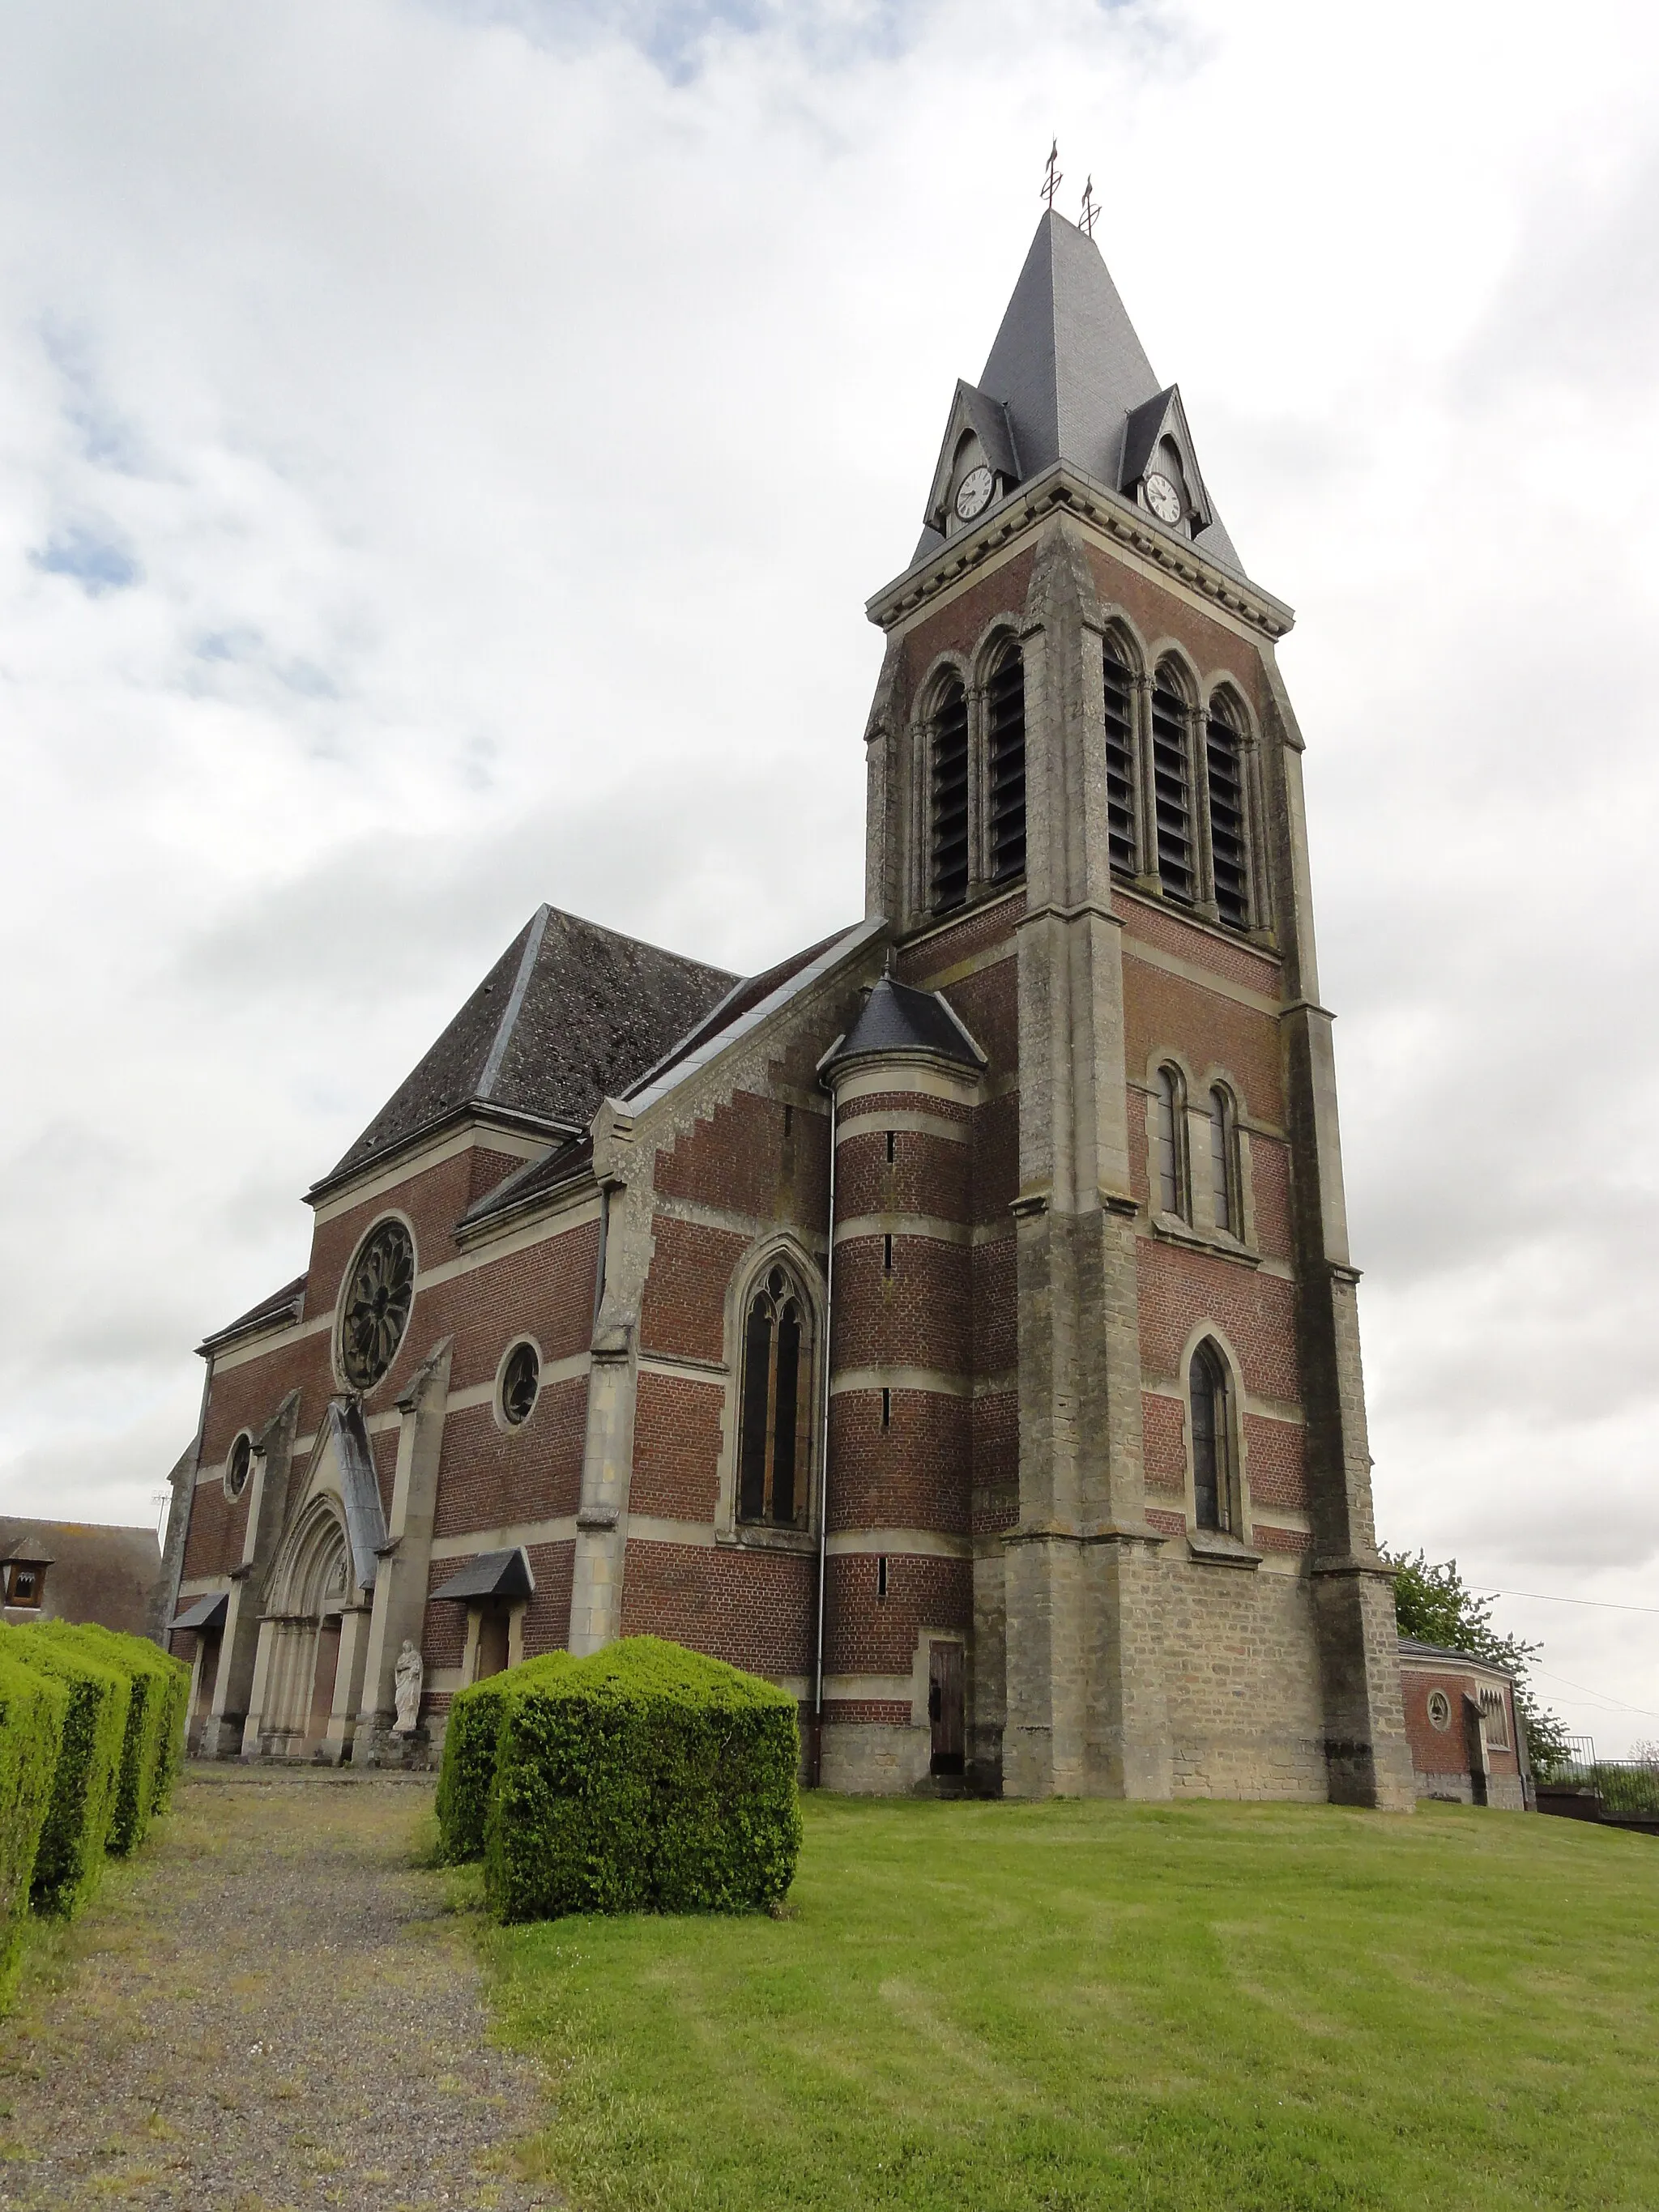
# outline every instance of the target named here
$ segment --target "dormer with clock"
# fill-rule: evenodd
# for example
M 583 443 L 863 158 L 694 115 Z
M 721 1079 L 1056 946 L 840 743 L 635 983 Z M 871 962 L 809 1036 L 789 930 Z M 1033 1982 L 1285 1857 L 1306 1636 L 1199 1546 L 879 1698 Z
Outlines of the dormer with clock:
M 1173 385 L 1129 411 L 1125 422 L 1119 488 L 1166 528 L 1194 538 L 1215 520 L 1198 465 L 1178 387 Z
M 1020 472 L 1006 407 L 963 382 L 958 382 L 929 496 L 926 520 L 928 530 L 943 539 L 976 522 L 1018 479 Z

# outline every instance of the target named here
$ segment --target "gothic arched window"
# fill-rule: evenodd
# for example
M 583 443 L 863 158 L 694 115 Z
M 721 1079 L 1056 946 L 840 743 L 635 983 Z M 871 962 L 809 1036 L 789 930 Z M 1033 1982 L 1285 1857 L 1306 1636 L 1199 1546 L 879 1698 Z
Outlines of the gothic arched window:
M 1222 1086 L 1215 1086 L 1209 1094 L 1212 1219 L 1216 1229 L 1237 1236 L 1241 1234 L 1240 1183 L 1237 1151 L 1237 1116 L 1231 1097 Z
M 1116 642 L 1109 636 L 1104 642 L 1104 722 L 1109 849 L 1111 867 L 1130 876 L 1139 873 L 1133 726 L 1133 675 Z
M 1167 663 L 1157 672 L 1151 698 L 1152 750 L 1155 805 L 1156 858 L 1160 884 L 1166 896 L 1191 904 L 1195 896 L 1192 795 L 1188 746 L 1188 707 L 1178 680 Z
M 1206 752 L 1213 892 L 1219 921 L 1242 930 L 1250 926 L 1250 905 L 1243 760 L 1243 741 L 1234 711 L 1223 698 L 1212 701 L 1206 721 Z
M 1018 645 L 1012 640 L 1000 649 L 987 684 L 988 835 L 989 872 L 994 883 L 1010 880 L 1024 873 L 1026 856 L 1025 763 L 1025 716 L 1023 659 Z
M 1158 1069 L 1156 1079 L 1155 1113 L 1155 1148 L 1160 1212 L 1183 1219 L 1189 1218 L 1188 1192 L 1185 1150 L 1185 1088 L 1178 1071 L 1167 1066 Z
M 810 1330 L 805 1304 L 784 1267 L 774 1266 L 750 1296 L 744 1318 L 738 1483 L 738 1515 L 740 1521 L 797 1528 L 805 1526 L 812 1393 Z
M 1206 1341 L 1197 1348 L 1192 1358 L 1189 1382 L 1195 1514 L 1199 1528 L 1221 1532 L 1230 1531 L 1232 1523 L 1231 1498 L 1231 1434 L 1226 1367 L 1215 1346 Z
M 929 745 L 930 903 L 936 911 L 945 911 L 963 902 L 968 892 L 969 862 L 968 706 L 963 684 L 953 674 L 946 680 L 928 723 Z

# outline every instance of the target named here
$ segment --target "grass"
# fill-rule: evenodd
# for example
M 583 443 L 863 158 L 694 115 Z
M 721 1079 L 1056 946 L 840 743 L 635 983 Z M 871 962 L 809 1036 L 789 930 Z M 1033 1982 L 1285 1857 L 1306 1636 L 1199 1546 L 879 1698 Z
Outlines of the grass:
M 489 1932 L 494 1990 L 507 2036 L 551 2066 L 556 2116 L 527 2156 L 586 2212 L 744 2212 L 888 2207 L 956 2212 L 1071 2212 L 1115 2206 L 1185 2212 L 1334 2212 L 1334 2208 L 1650 2208 L 1659 2203 L 1659 1841 L 1562 1820 L 1434 1807 L 1409 1820 L 1321 1808 L 872 1802 L 811 1798 L 790 1918 L 580 1918 Z

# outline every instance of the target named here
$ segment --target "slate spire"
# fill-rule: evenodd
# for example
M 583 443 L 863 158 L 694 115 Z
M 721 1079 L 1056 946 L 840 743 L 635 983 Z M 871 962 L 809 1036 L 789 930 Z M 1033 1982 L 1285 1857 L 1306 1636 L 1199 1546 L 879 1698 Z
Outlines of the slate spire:
M 1062 460 L 1097 482 L 1133 496 L 1125 464 L 1144 471 L 1162 434 L 1170 430 L 1187 450 L 1184 465 L 1193 494 L 1188 526 L 1195 543 L 1235 570 L 1239 560 L 1202 489 L 1176 386 L 1161 386 L 1094 239 L 1052 210 L 1041 220 L 976 386 L 959 385 L 930 501 L 928 528 L 917 557 L 937 547 L 950 520 L 947 501 L 954 458 L 965 429 L 974 431 L 1003 491 Z

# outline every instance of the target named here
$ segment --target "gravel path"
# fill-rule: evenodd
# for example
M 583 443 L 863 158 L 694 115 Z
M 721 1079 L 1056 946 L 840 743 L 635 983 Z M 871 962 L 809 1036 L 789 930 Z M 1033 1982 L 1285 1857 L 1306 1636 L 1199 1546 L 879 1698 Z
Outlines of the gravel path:
M 64 1940 L 64 1971 L 25 1994 L 17 2016 L 0 2026 L 0 2207 L 58 2212 L 83 2207 L 276 2212 L 333 2204 L 368 2212 L 474 2207 L 510 2212 L 560 2201 L 518 2179 L 508 2144 L 537 2125 L 541 2084 L 529 2064 L 490 2046 L 467 1923 L 445 1909 L 443 1876 L 410 1867 L 410 1838 L 430 1802 L 430 1783 L 414 1778 L 343 1778 L 311 1770 L 194 1768 L 131 1872 L 121 1872 Z

